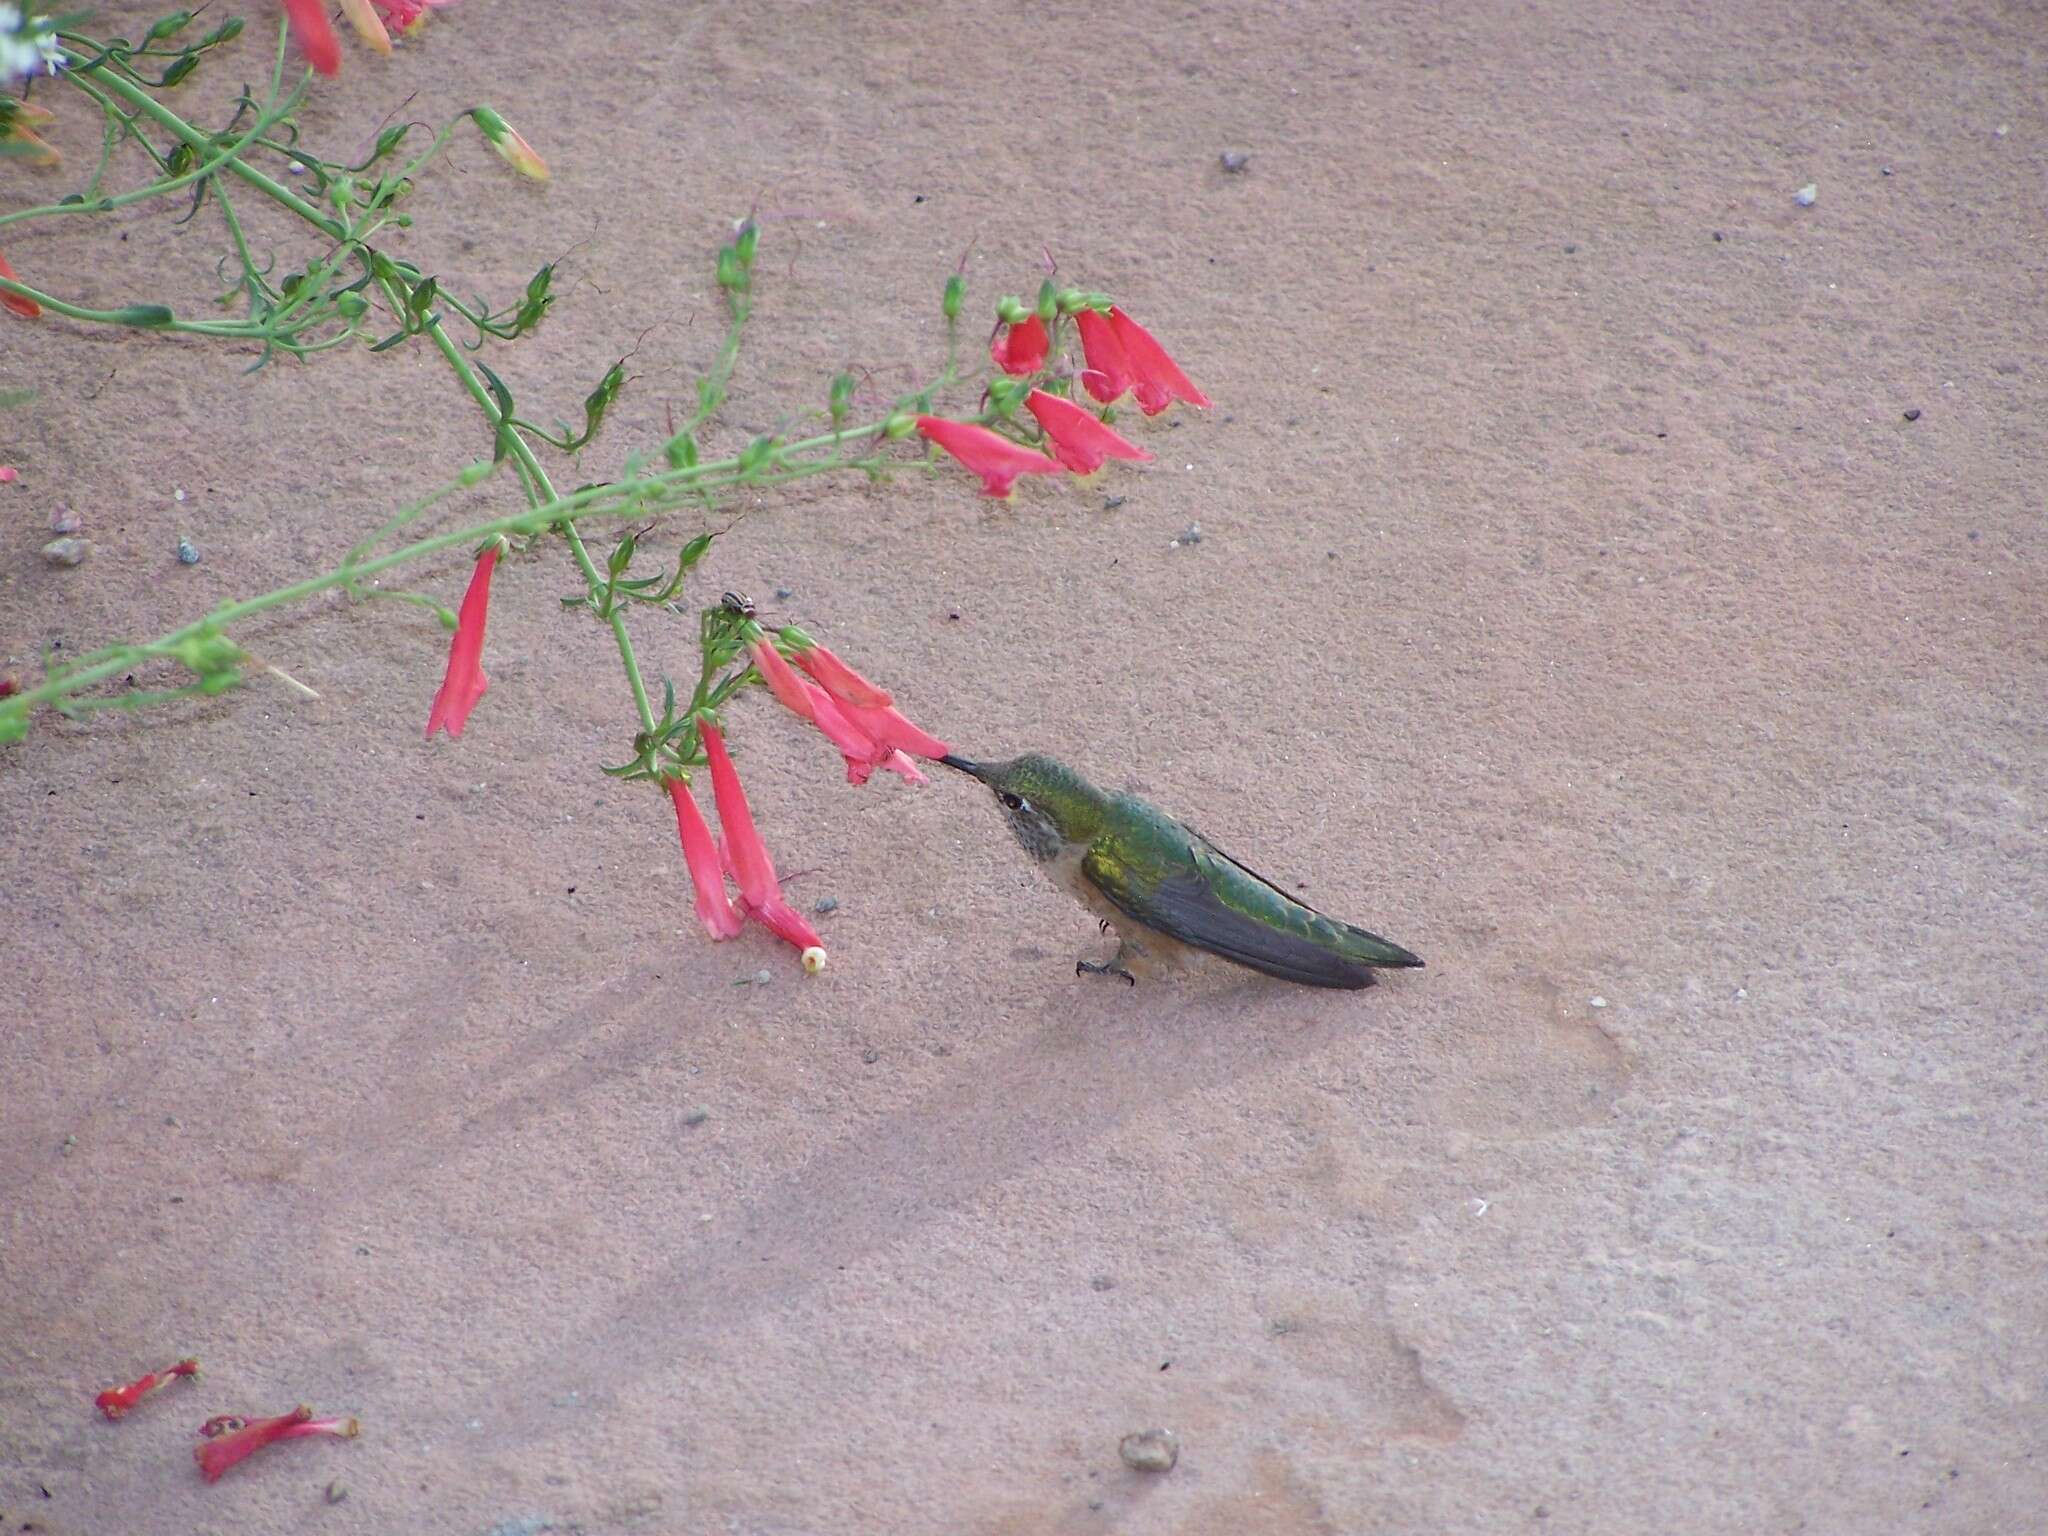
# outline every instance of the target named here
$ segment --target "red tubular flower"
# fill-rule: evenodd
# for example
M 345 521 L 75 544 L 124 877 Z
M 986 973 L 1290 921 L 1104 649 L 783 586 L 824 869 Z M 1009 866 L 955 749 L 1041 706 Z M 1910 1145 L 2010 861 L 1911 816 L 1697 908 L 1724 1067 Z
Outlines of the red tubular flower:
M 748 644 L 756 665 L 774 696 L 799 717 L 816 726 L 839 749 L 845 761 L 849 783 L 864 785 L 878 766 L 889 769 L 917 785 L 929 781 L 902 752 L 880 744 L 847 716 L 848 706 L 808 678 L 797 675 L 766 635 Z M 867 683 L 835 657 L 832 661 L 872 694 L 888 700 L 889 695 Z
M 716 941 L 736 937 L 744 928 L 744 918 L 735 911 L 727 895 L 722 865 L 712 834 L 688 785 L 679 778 L 669 778 L 664 782 L 674 804 L 681 847 L 696 891 L 696 911 L 700 920 Z
M 740 890 L 739 909 L 746 916 L 762 924 L 800 950 L 824 947 L 815 929 L 782 898 L 771 858 L 754 824 L 746 797 L 717 726 L 702 718 L 697 724 L 712 778 L 714 797 L 725 839 L 725 851 Z
M 339 43 L 327 13 L 326 0 L 282 0 L 292 33 L 311 66 L 322 75 L 332 77 L 337 73 L 340 63 Z
M 428 10 L 451 4 L 454 0 L 372 0 L 385 21 L 403 33 L 410 32 L 424 24 Z
M 999 324 L 991 339 L 990 350 L 993 361 L 1007 374 L 1019 376 L 1035 373 L 1045 365 L 1050 350 L 1050 337 L 1044 322 L 1034 313 L 1024 321 L 1007 325 Z
M 394 50 L 383 20 L 368 0 L 340 0 L 342 12 L 361 40 L 379 54 L 389 56 Z
M 1067 399 L 1034 388 L 1025 402 L 1052 444 L 1057 459 L 1077 475 L 1093 474 L 1110 458 L 1147 462 L 1154 456 L 1132 444 L 1090 412 Z
M 41 306 L 33 300 L 18 294 L 0 292 L 0 306 L 26 319 L 37 319 L 42 313 Z M 12 281 L 20 281 L 19 276 L 4 257 L 0 255 L 0 276 Z
M 118 1420 L 131 1410 L 145 1397 L 160 1389 L 177 1377 L 198 1375 L 199 1363 L 196 1358 L 186 1358 L 161 1370 L 146 1373 L 139 1379 L 125 1386 L 105 1390 L 95 1398 L 95 1405 L 108 1420 Z
M 452 640 L 444 680 L 430 710 L 425 734 L 430 738 L 436 730 L 445 727 L 452 739 L 461 735 L 469 715 L 486 690 L 489 682 L 481 667 L 491 581 L 500 548 L 495 542 L 480 555 L 459 611 L 457 630 Z
M 950 747 L 911 722 L 893 707 L 870 709 L 848 704 L 842 707 L 855 724 L 882 747 L 934 760 L 950 755 Z
M 983 477 L 983 495 L 1000 498 L 1009 496 L 1018 476 L 1028 474 L 1057 474 L 1063 467 L 1048 456 L 1022 446 L 980 425 L 929 416 L 918 416 L 916 425 L 921 434 L 941 447 L 972 472 Z
M 1082 309 L 1074 316 L 1087 365 L 1080 376 L 1083 387 L 1100 403 L 1109 404 L 1122 397 L 1134 384 L 1128 359 L 1114 327 L 1107 317 L 1091 309 Z
M 795 648 L 795 660 L 813 679 L 838 699 L 861 707 L 884 708 L 893 704 L 893 697 L 888 691 L 869 681 L 825 647 L 794 627 L 783 630 L 781 635 Z
M 194 1447 L 194 1456 L 207 1483 L 215 1482 L 235 1465 L 262 1448 L 283 1439 L 320 1435 L 354 1438 L 361 1432 L 356 1418 L 315 1420 L 311 1408 L 301 1404 L 290 1413 L 273 1418 L 248 1421 L 237 1415 L 220 1415 L 208 1420 L 199 1430 L 204 1439 Z
M 1208 408 L 1211 402 L 1197 389 L 1154 338 L 1119 308 L 1113 306 L 1110 312 L 1110 324 L 1122 349 L 1140 407 L 1147 416 L 1160 414 L 1176 399 L 1200 408 Z

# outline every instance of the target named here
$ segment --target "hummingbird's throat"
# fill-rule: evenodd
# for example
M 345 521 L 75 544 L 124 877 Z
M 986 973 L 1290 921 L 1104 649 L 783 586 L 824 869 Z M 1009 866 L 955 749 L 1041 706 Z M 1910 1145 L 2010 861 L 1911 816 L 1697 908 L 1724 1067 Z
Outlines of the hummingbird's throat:
M 1064 840 L 1057 826 L 1036 807 L 1028 807 L 1022 810 L 1005 810 L 1004 814 L 1014 834 L 1024 849 L 1037 863 L 1048 863 L 1058 856 L 1064 845 Z

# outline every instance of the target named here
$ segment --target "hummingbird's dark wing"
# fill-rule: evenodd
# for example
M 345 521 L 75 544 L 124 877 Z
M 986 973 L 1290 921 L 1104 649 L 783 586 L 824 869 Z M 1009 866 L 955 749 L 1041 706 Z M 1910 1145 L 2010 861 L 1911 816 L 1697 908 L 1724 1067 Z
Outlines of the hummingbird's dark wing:
M 1113 848 L 1098 845 L 1082 861 L 1082 873 L 1120 912 L 1185 943 L 1270 975 L 1312 986 L 1356 989 L 1372 984 L 1374 966 L 1417 966 L 1423 962 L 1407 950 L 1356 927 L 1329 918 L 1301 904 L 1188 828 L 1188 862 L 1156 882 L 1135 880 Z

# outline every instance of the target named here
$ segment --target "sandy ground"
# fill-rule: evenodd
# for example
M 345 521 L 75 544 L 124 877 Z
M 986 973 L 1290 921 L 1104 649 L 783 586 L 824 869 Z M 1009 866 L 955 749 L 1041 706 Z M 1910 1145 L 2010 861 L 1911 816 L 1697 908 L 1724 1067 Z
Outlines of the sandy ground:
M 387 65 L 356 51 L 308 117 L 319 141 L 352 147 L 379 118 L 493 101 L 554 163 L 549 187 L 518 185 L 472 144 L 420 190 L 414 259 L 499 297 L 561 255 L 565 302 L 500 368 L 539 413 L 564 413 L 636 341 L 638 377 L 572 484 L 652 440 L 721 332 L 707 257 L 736 213 L 765 211 L 759 319 L 724 442 L 776 424 L 851 362 L 898 386 L 935 360 L 939 284 L 971 243 L 974 312 L 1036 282 L 1041 246 L 1152 325 L 1217 403 L 1138 428 L 1159 463 L 987 504 L 964 477 L 806 488 L 723 540 L 694 596 L 791 588 L 783 609 L 892 682 L 911 713 L 977 756 L 1041 747 L 1154 795 L 1315 901 L 1416 947 L 1431 967 L 1354 996 L 1222 976 L 1136 989 L 1072 975 L 1094 925 L 1036 879 L 975 785 L 845 787 L 829 750 L 759 699 L 736 731 L 762 822 L 806 902 L 832 894 L 832 969 L 811 983 L 764 934 L 715 948 L 694 931 L 666 804 L 598 774 L 629 738 L 630 707 L 601 629 L 560 611 L 574 578 L 559 550 L 504 570 L 489 632 L 493 689 L 460 743 L 420 740 L 444 644 L 417 609 L 329 604 L 247 636 L 322 698 L 267 687 L 150 720 L 54 724 L 0 756 L 7 857 L 0 1139 L 0 1507 L 48 1532 L 2040 1532 L 2048 1502 L 2048 1156 L 2042 1035 L 2048 871 L 2044 46 L 2037 9 L 1655 5 L 1156 7 L 685 8 L 639 0 L 564 34 L 559 6 L 471 0 Z M 42 400 L 1 420 L 0 655 L 148 634 L 315 566 L 485 441 L 433 357 L 342 355 L 246 377 L 227 351 L 46 321 L 0 327 L 0 372 L 40 379 Z M 134 209 L 106 225 L 8 231 L 9 258 L 82 301 L 205 303 L 219 228 Z M 363 1416 L 360 1442 L 286 1446 L 207 1488 L 187 1460 L 200 1417 L 307 1403 Z M 184 1351 L 210 1369 L 118 1427 L 96 1421 L 94 1392 Z M 99 552 L 75 571 L 37 558 L 55 504 L 79 508 Z M 1170 1475 L 1125 1471 L 1118 1438 L 1156 1423 L 1183 1437 Z M 641 626 L 652 665 L 691 666 L 693 625 Z M 97 131 L 69 104 L 58 142 L 88 164 Z M 253 72 L 202 70 L 194 109 Z

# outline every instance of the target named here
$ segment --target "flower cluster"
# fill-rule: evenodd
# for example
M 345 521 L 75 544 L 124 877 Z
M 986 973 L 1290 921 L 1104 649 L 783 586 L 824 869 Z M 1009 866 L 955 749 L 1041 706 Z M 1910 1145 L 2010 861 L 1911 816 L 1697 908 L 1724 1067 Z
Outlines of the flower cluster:
M 782 898 L 778 879 L 717 723 L 701 716 L 696 723 L 725 840 L 716 843 L 683 777 L 671 774 L 664 782 L 674 804 L 682 850 L 695 888 L 698 917 L 714 939 L 734 938 L 751 918 L 800 950 L 806 971 L 816 974 L 825 964 L 826 952 L 814 927 Z M 901 715 L 890 693 L 869 681 L 829 650 L 792 626 L 773 637 L 749 619 L 742 632 L 757 675 L 780 702 L 823 734 L 841 752 L 849 782 L 863 784 L 881 766 L 918 785 L 928 781 L 910 754 L 934 760 L 947 756 L 951 748 Z M 727 897 L 726 877 L 739 887 L 737 899 Z M 801 673 L 782 655 L 781 645 L 787 645 Z
M 983 479 L 983 495 L 1007 498 L 1020 476 L 1068 473 L 1087 477 L 1111 460 L 1148 461 L 1153 457 L 1109 426 L 1110 412 L 1093 412 L 1072 398 L 1069 383 L 1049 376 L 1059 326 L 1071 318 L 1086 364 L 1072 375 L 1092 398 L 1106 408 L 1130 394 L 1147 417 L 1157 415 L 1177 400 L 1205 409 L 1210 403 L 1149 332 L 1101 295 L 1056 291 L 1047 283 L 1034 310 L 1013 298 L 1002 301 L 989 348 L 991 359 L 1005 377 L 990 385 L 989 399 L 994 425 L 960 421 L 927 414 L 915 417 L 915 430 Z M 1004 432 L 1020 403 L 1036 422 L 1037 444 Z
M 24 79 L 37 74 L 56 75 L 63 62 L 62 50 L 58 39 L 55 18 L 48 14 L 25 15 L 19 5 L 0 0 L 0 88 L 11 88 Z
M 391 30 L 408 35 L 424 23 L 429 9 L 451 4 L 453 0 L 340 0 L 341 10 L 361 40 L 381 55 L 392 53 Z M 321 74 L 332 77 L 340 67 L 340 48 L 328 11 L 328 0 L 282 0 L 293 34 L 310 65 Z

